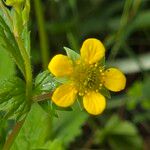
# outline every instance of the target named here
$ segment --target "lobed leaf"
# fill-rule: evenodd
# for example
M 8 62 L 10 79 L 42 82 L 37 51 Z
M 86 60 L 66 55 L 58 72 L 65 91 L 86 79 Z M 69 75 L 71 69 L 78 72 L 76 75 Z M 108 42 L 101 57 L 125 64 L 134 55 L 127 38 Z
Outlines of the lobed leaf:
M 50 146 L 53 142 L 51 143 L 47 142 L 51 139 L 49 139 L 51 132 L 51 119 L 47 113 L 36 103 L 34 103 L 31 108 L 30 112 L 29 112 L 23 125 L 11 148 L 11 150 L 20 150 L 20 145 L 22 150 L 33 149 L 42 149 L 47 148 L 48 150 L 51 148 L 47 146 Z
M 17 77 L 13 77 L 5 81 L 1 84 L 0 91 L 0 112 L 3 112 L 3 118 L 6 119 L 13 119 L 17 120 L 24 115 L 28 111 L 29 107 L 27 104 L 26 100 L 25 89 L 25 85 L 24 81 Z
M 78 106 L 74 105 L 73 110 L 74 111 L 67 112 L 63 111 L 59 111 L 58 114 L 59 118 L 55 118 L 54 121 L 53 125 L 54 129 L 53 136 L 54 140 L 56 137 L 56 139 L 58 138 L 62 140 L 63 144 L 65 147 L 69 146 L 70 143 L 74 141 L 74 139 L 82 133 L 82 128 L 81 128 L 87 119 L 88 118 L 88 114 L 83 111 L 80 110 Z

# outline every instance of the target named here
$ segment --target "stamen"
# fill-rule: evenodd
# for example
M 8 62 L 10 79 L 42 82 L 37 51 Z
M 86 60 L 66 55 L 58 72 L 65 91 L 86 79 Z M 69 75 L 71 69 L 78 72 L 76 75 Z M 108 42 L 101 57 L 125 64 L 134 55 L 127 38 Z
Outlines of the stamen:
M 100 83 L 99 85 L 101 88 L 102 84 L 102 83 Z
M 102 76 L 106 75 L 102 72 L 101 75 Z
M 96 63 L 95 66 L 96 67 L 99 65 Z
M 79 95 L 82 96 L 85 94 L 79 92 Z
M 81 63 L 77 63 L 80 61 L 78 61 L 75 66 L 74 73 L 72 79 L 75 84 L 75 85 L 78 90 L 80 96 L 82 96 L 89 93 L 89 91 L 94 91 L 99 92 L 99 90 L 102 86 L 102 82 L 105 74 L 104 74 L 103 70 L 104 70 L 103 66 L 99 66 L 99 63 L 92 64 L 88 65 L 85 63 L 81 61 L 79 62 Z
M 96 88 L 96 92 L 99 92 L 98 88 L 97 90 Z
M 101 74 L 103 71 L 102 69 L 99 70 Z

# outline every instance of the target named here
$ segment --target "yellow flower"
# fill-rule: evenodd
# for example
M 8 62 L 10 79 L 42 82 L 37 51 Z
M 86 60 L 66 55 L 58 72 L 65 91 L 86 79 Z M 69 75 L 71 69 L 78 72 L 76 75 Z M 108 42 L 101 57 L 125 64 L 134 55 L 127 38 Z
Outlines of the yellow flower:
M 81 55 L 79 59 L 75 61 L 72 60 L 68 57 L 64 55 L 59 54 L 53 57 L 48 66 L 48 68 L 54 76 L 59 77 L 67 77 L 69 79 L 68 82 L 61 85 L 55 90 L 52 96 L 52 101 L 57 105 L 63 107 L 67 107 L 72 105 L 78 95 L 83 97 L 83 105 L 87 112 L 94 115 L 98 115 L 98 114 L 102 113 L 106 106 L 106 102 L 105 98 L 100 92 L 101 88 L 104 87 L 111 91 L 115 92 L 120 91 L 124 89 L 126 84 L 126 78 L 123 73 L 119 70 L 115 68 L 113 68 L 105 69 L 100 62 L 100 60 L 104 57 L 105 53 L 105 49 L 103 45 L 99 40 L 92 38 L 91 38 L 84 41 L 82 46 L 80 50 Z

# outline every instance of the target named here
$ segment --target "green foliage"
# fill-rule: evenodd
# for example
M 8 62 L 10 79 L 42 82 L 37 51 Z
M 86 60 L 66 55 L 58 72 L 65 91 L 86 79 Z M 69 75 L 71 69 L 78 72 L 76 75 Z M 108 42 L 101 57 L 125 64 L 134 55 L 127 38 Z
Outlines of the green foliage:
M 133 150 L 131 149 L 138 150 L 142 150 L 142 140 L 138 133 L 136 126 L 132 123 L 128 121 L 123 121 L 116 116 L 115 115 L 111 117 L 106 124 L 103 129 L 101 128 L 96 134 L 96 142 L 99 143 L 104 144 L 106 143 L 110 145 L 108 146 L 112 148 L 110 149 L 118 150 L 122 149 L 123 150 Z
M 23 61 L 21 54 L 19 50 L 18 45 L 12 32 L 10 28 L 7 24 L 6 22 L 8 21 L 4 20 L 4 19 L 0 14 L 0 48 L 1 50 L 5 50 L 8 51 L 8 52 L 13 58 L 15 62 L 18 66 L 22 73 L 25 74 L 24 62 Z
M 8 123 L 5 121 L 1 121 L 0 124 L 0 148 L 1 150 L 5 141 L 5 139 L 7 135 L 6 132 L 7 134 L 6 130 L 8 127 Z M 1 113 L 0 116 L 1 118 Z
M 22 118 L 28 110 L 29 109 L 26 103 L 25 98 L 25 83 L 21 79 L 16 77 L 13 77 L 5 81 L 1 84 L 0 91 L 0 112 L 2 112 L 3 116 L 4 119 L 8 119 L 6 118 L 13 119 L 20 119 L 20 117 Z
M 11 148 L 11 150 L 19 150 L 21 144 L 22 150 L 31 149 L 42 149 L 55 150 L 58 146 L 58 150 L 62 150 L 63 149 L 63 145 L 68 146 L 70 142 L 71 142 L 78 136 L 82 133 L 81 127 L 87 118 L 88 117 L 86 113 L 82 112 L 76 108 L 71 112 L 59 112 L 59 118 L 55 118 L 55 119 L 52 126 L 50 115 L 45 112 L 38 104 L 33 104 L 31 109 L 27 116 L 24 124 L 13 144 Z M 52 135 L 52 139 L 50 138 Z
M 79 59 L 80 57 L 80 55 L 73 50 L 69 48 L 65 47 L 64 46 L 65 52 L 66 50 L 67 55 L 71 60 L 75 61 Z
M 96 37 L 105 42 L 108 52 L 106 55 L 106 59 L 109 54 L 122 58 L 129 57 L 135 60 L 138 64 L 143 74 L 148 72 L 143 72 L 142 63 L 138 60 L 137 55 L 148 51 L 148 47 L 150 20 L 150 12 L 148 8 L 148 2 L 140 0 L 110 1 L 72 0 L 66 1 L 44 0 L 46 1 L 38 0 L 42 4 L 37 8 L 37 14 L 37 18 L 41 17 L 43 21 L 43 25 L 36 27 L 34 11 L 32 6 L 31 21 L 30 25 L 32 32 L 30 40 L 30 32 L 27 26 L 29 22 L 30 0 L 6 0 L 7 4 L 13 6 L 8 8 L 3 5 L 3 1 L 0 0 L 0 86 L 0 148 L 1 150 L 10 129 L 12 124 L 5 119 L 19 120 L 26 119 L 20 131 L 11 148 L 12 150 L 27 149 L 47 149 L 54 150 L 73 149 L 69 147 L 71 142 L 76 141 L 75 145 L 79 145 L 81 149 L 85 149 L 84 144 L 91 142 L 82 140 L 80 142 L 77 137 L 82 135 L 87 137 L 87 132 L 82 134 L 82 127 L 86 122 L 86 125 L 92 132 L 88 134 L 90 138 L 96 133 L 96 138 L 92 139 L 91 148 L 95 141 L 99 149 L 112 149 L 116 150 L 129 149 L 142 149 L 142 140 L 138 133 L 136 126 L 141 127 L 145 132 L 149 127 L 147 121 L 149 120 L 150 96 L 149 90 L 150 86 L 150 77 L 146 78 L 142 81 L 135 82 L 131 88 L 127 89 L 127 94 L 122 92 L 122 95 L 112 97 L 111 101 L 107 101 L 107 110 L 101 116 L 89 118 L 89 122 L 96 122 L 96 126 L 92 127 L 87 123 L 88 114 L 83 112 L 76 105 L 71 108 L 61 108 L 52 103 L 50 99 L 52 93 L 56 87 L 68 81 L 68 78 L 55 78 L 49 71 L 45 71 L 39 74 L 41 62 L 41 57 L 39 51 L 38 43 L 43 43 L 41 50 L 45 57 L 42 59 L 45 69 L 49 56 L 48 47 L 60 50 L 65 44 L 78 52 L 80 43 L 88 37 Z M 126 120 L 124 122 L 115 115 L 108 120 L 106 118 L 119 109 L 121 109 L 121 115 L 129 117 L 133 120 L 132 123 Z M 80 55 L 71 49 L 64 47 L 67 54 L 74 61 L 78 59 Z M 20 72 L 15 71 L 15 63 L 22 73 L 25 78 L 26 83 L 21 79 L 17 77 L 8 79 L 13 74 L 20 76 Z M 30 80 L 26 76 L 27 72 L 38 74 L 34 81 Z M 101 89 L 101 93 L 109 99 L 111 94 L 105 89 Z M 34 54 L 39 56 L 39 59 L 36 63 Z M 28 70 L 31 64 L 31 57 L 33 62 L 33 67 Z M 50 51 L 50 54 L 58 53 L 58 51 Z M 31 47 L 33 54 L 32 58 L 30 54 Z M 12 64 L 11 58 L 16 62 Z M 130 75 L 127 82 L 130 83 Z M 100 62 L 104 64 L 105 59 Z M 47 44 L 46 37 L 49 37 Z M 32 40 L 32 47 L 29 46 Z M 22 2 L 17 6 L 17 2 Z M 39 100 L 39 105 L 35 102 Z M 145 136 L 142 131 L 141 136 Z M 27 97 L 29 89 L 29 97 Z M 43 11 L 38 10 L 43 8 Z M 39 42 L 37 35 L 39 35 Z M 30 83 L 28 87 L 28 80 Z
M 0 61 L 1 59 L 0 68 L 0 85 L 1 83 L 4 79 L 10 78 L 13 74 L 14 76 L 15 73 L 15 68 L 14 64 L 7 51 L 1 51 L 0 49 Z M 7 67 L 7 71 L 6 69 Z
M 47 113 L 37 104 L 35 104 L 37 103 L 33 104 L 31 109 L 27 116 L 23 126 L 22 127 L 11 148 L 11 150 L 20 150 L 20 145 L 22 150 L 33 149 L 46 149 L 51 150 L 51 147 L 53 147 L 57 145 L 57 143 L 60 150 L 61 150 L 61 145 L 60 141 L 56 140 L 51 142 L 49 139 L 51 132 L 52 125 L 51 123 L 51 119 Z
M 52 92 L 59 84 L 56 80 L 56 79 L 48 70 L 46 71 L 45 71 L 37 75 L 36 79 L 35 77 L 34 90 L 34 94 L 41 94 L 47 92 Z
M 150 95 L 149 91 L 150 85 L 150 78 L 148 77 L 142 82 L 138 81 L 134 83 L 132 87 L 128 90 L 128 96 L 127 107 L 130 111 L 131 110 L 135 109 L 138 104 L 140 104 L 142 108 L 146 110 L 150 109 Z
M 135 84 L 130 88 L 128 92 L 129 98 L 128 102 L 127 103 L 127 108 L 130 109 L 135 109 L 136 106 L 141 99 L 142 97 L 142 83 L 140 82 L 135 82 L 137 83 L 133 83 Z
M 88 114 L 83 111 L 80 110 L 78 105 L 76 105 L 73 107 L 73 111 L 69 112 L 61 111 L 58 112 L 58 118 L 55 118 L 53 126 L 53 138 L 55 139 L 60 138 L 63 143 L 63 145 L 68 147 L 70 143 L 74 141 L 74 140 L 77 136 L 81 135 L 82 131 L 81 127 L 87 119 L 88 118 Z
M 137 107 L 139 107 L 143 109 L 144 110 L 140 112 L 136 112 L 136 115 L 131 116 L 133 117 L 133 121 L 136 123 L 147 122 L 149 120 L 150 120 L 149 114 L 150 104 L 150 95 L 149 91 L 150 85 L 150 78 L 148 77 L 146 78 L 145 78 L 143 82 L 140 81 L 136 81 L 133 85 L 128 91 L 128 95 L 127 99 L 128 99 L 126 102 L 126 106 L 128 110 L 132 110 L 133 112 L 135 111 Z

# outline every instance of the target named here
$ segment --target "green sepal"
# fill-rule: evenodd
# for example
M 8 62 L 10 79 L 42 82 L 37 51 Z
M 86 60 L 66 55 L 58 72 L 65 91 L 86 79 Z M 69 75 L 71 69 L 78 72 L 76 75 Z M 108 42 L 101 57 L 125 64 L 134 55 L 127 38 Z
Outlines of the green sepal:
M 59 83 L 63 84 L 68 82 L 70 80 L 66 77 L 55 77 L 54 79 Z
M 98 62 L 100 66 L 105 66 L 105 55 L 103 58 L 98 61 L 100 62 Z
M 69 48 L 65 47 L 64 46 L 65 52 L 66 50 L 67 55 L 71 60 L 75 61 L 79 59 L 80 57 L 80 55 L 73 50 Z
M 111 99 L 111 95 L 109 91 L 104 87 L 103 86 L 100 90 L 100 92 L 101 94 L 109 99 Z
M 57 106 L 56 104 L 52 103 L 52 107 L 57 110 L 64 111 L 72 111 L 74 110 L 70 107 L 65 107 L 67 108 Z

